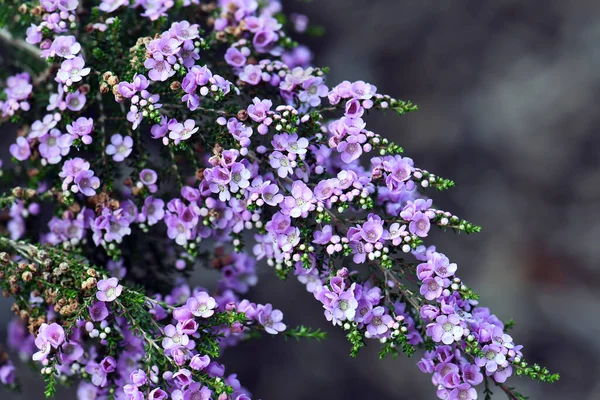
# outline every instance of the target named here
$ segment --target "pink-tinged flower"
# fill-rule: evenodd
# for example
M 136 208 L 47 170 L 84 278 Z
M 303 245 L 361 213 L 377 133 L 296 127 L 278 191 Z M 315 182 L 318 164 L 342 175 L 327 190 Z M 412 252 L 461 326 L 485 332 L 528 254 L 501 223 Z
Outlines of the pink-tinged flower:
M 69 153 L 73 138 L 70 134 L 63 134 L 57 129 L 52 129 L 50 132 L 40 137 L 40 144 L 38 148 L 41 156 L 47 160 L 49 164 L 56 164 L 60 162 L 63 156 L 65 156 Z
M 486 372 L 488 376 L 496 372 L 500 367 L 505 365 L 506 361 L 506 349 L 499 345 L 495 344 L 491 344 L 483 347 L 482 350 L 484 356 L 480 358 L 478 356 L 475 360 L 476 365 L 480 367 L 485 367 Z
M 173 140 L 175 144 L 179 144 L 182 141 L 184 141 L 192 137 L 192 135 L 198 131 L 200 128 L 195 126 L 195 121 L 191 119 L 187 119 L 184 123 L 169 124 L 168 128 L 170 129 L 169 138 Z
M 137 369 L 130 374 L 130 378 L 129 379 L 132 384 L 138 387 L 145 385 L 147 382 L 147 377 L 146 373 L 142 370 L 141 369 Z
M 337 146 L 337 151 L 341 153 L 341 159 L 346 163 L 350 163 L 359 158 L 363 151 L 362 143 L 366 142 L 366 136 L 362 134 L 358 135 L 353 135 L 348 137 Z
M 98 177 L 94 176 L 94 172 L 90 170 L 82 170 L 76 174 L 74 181 L 76 185 L 72 187 L 72 191 L 76 187 L 78 191 L 86 196 L 93 196 L 96 194 L 96 190 L 100 185 L 100 180 Z
M 257 317 L 259 322 L 264 328 L 267 333 L 272 334 L 276 334 L 285 330 L 287 326 L 282 322 L 283 316 L 282 311 L 273 308 L 271 304 L 268 304 L 259 306 Z
M 409 225 L 409 231 L 414 234 L 420 237 L 425 237 L 427 236 L 431 226 L 430 221 L 426 214 L 418 210 L 413 216 L 411 221 Z
M 17 137 L 16 143 L 12 144 L 9 149 L 10 152 L 13 157 L 18 160 L 21 161 L 28 159 L 31 154 L 30 146 L 28 141 L 23 137 Z
M 212 316 L 217 305 L 215 299 L 213 298 L 205 292 L 200 292 L 193 297 L 189 298 L 186 304 L 186 308 L 195 316 L 205 318 Z
M 71 59 L 75 57 L 77 53 L 81 50 L 81 46 L 76 40 L 75 36 L 56 36 L 49 50 L 50 50 L 49 56 L 57 56 L 62 57 L 67 59 Z
M 164 81 L 175 74 L 175 70 L 174 70 L 169 62 L 165 59 L 163 55 L 159 53 L 155 53 L 152 58 L 148 58 L 144 63 L 144 66 L 150 70 L 148 76 L 151 80 L 156 81 Z
M 432 339 L 436 342 L 441 342 L 448 345 L 459 341 L 463 335 L 464 330 L 462 326 L 460 317 L 456 314 L 452 314 L 447 316 L 445 315 L 438 316 L 435 323 L 430 324 L 428 327 Z
M 234 47 L 230 47 L 225 54 L 225 59 L 228 64 L 234 67 L 243 67 L 246 63 L 246 56 L 238 48 Z
M 189 342 L 189 336 L 182 332 L 180 328 L 170 324 L 166 326 L 164 330 L 165 336 L 162 341 L 162 346 L 165 350 L 170 351 L 174 349 L 187 346 Z
M 424 296 L 428 300 L 433 300 L 437 298 L 442 294 L 444 281 L 442 279 L 436 276 L 437 277 L 432 277 L 424 279 L 422 284 L 420 288 L 420 294 Z
M 253 104 L 248 106 L 248 114 L 251 119 L 256 122 L 263 122 L 267 117 L 271 107 L 272 107 L 272 101 L 267 99 L 262 100 L 256 97 L 253 100 Z
M 115 134 L 111 136 L 111 143 L 106 148 L 106 154 L 111 155 L 115 162 L 121 162 L 131 154 L 133 145 L 133 139 L 129 136 L 124 137 L 120 134 Z
M 99 5 L 99 9 L 104 12 L 107 13 L 111 13 L 120 7 L 127 4 L 129 2 L 126 0 L 102 0 L 101 4 Z
M 81 138 L 82 142 L 87 145 L 92 144 L 92 138 L 90 135 L 93 129 L 93 118 L 79 117 L 78 119 L 67 125 L 67 131 L 75 138 Z
M 369 99 L 376 93 L 377 89 L 376 87 L 363 81 L 357 81 L 351 84 L 350 90 L 351 96 L 356 99 L 364 100 Z
M 260 83 L 262 78 L 262 70 L 259 66 L 255 65 L 246 65 L 244 69 L 239 76 L 242 81 L 247 83 L 251 85 L 256 85 Z
M 183 394 L 183 400 L 210 400 L 212 392 L 208 387 L 202 385 L 198 382 L 193 382 Z
M 194 356 L 193 356 L 189 363 L 191 368 L 197 371 L 203 370 L 205 368 L 210 364 L 210 359 L 208 355 L 205 355 L 201 356 L 198 354 Z
M 46 338 L 52 347 L 56 349 L 60 347 L 64 343 L 65 339 L 65 334 L 64 329 L 60 325 L 56 323 L 52 323 L 46 327 L 44 334 Z
M 96 294 L 97 299 L 103 302 L 112 302 L 121 295 L 123 288 L 118 282 L 118 278 L 110 278 L 101 280 L 97 283 L 97 287 L 98 291 Z
M 151 226 L 157 223 L 162 220 L 165 214 L 164 209 L 164 201 L 158 198 L 154 198 L 150 196 L 146 198 L 146 199 L 142 208 L 142 215 L 146 222 Z
M 374 308 L 370 311 L 369 315 L 364 317 L 365 324 L 368 320 L 367 332 L 374 336 L 378 335 L 382 335 L 388 331 L 388 325 L 393 322 L 393 318 L 385 312 L 385 309 L 381 306 L 379 306 Z
M 86 95 L 79 91 L 75 91 L 75 92 L 66 94 L 65 102 L 66 108 L 72 111 L 80 111 L 85 105 L 87 100 Z
M 49 342 L 45 336 L 45 330 L 48 324 L 42 324 L 39 332 L 34 342 L 39 351 L 33 354 L 32 358 L 34 361 L 38 361 L 45 360 L 52 348 Z
M 464 383 L 459 386 L 453 389 L 450 393 L 449 400 L 472 400 L 477 399 L 477 393 L 476 389 L 472 388 L 468 383 Z
M 282 212 L 294 218 L 302 217 L 305 218 L 310 210 L 314 209 L 314 204 L 315 200 L 312 192 L 308 186 L 304 182 L 297 180 L 292 185 L 291 196 L 286 196 L 282 204 Z
M 81 81 L 83 77 L 87 76 L 91 72 L 91 68 L 85 67 L 85 62 L 81 56 L 76 57 L 71 59 L 67 59 L 62 62 L 61 67 L 57 73 L 55 80 L 60 83 L 65 84 L 68 86 L 72 85 L 72 83 Z

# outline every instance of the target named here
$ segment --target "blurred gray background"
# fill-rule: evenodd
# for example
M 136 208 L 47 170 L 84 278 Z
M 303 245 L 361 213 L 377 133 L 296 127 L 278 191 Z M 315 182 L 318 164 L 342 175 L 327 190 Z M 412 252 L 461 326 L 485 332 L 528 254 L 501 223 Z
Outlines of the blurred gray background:
M 482 296 L 482 304 L 490 306 L 501 319 L 518 321 L 512 337 L 524 345 L 527 357 L 563 374 L 561 381 L 551 386 L 517 378 L 509 381 L 534 400 L 600 399 L 600 295 L 600 208 L 599 124 L 600 78 L 600 2 L 589 0 L 494 0 L 322 0 L 311 2 L 283 1 L 287 10 L 306 13 L 312 22 L 326 28 L 325 37 L 304 39 L 316 53 L 315 65 L 331 66 L 330 83 L 361 79 L 374 83 L 381 92 L 418 103 L 420 112 L 404 116 L 370 116 L 369 128 L 398 142 L 418 165 L 457 182 L 457 187 L 445 193 L 432 193 L 438 207 L 447 209 L 485 228 L 476 237 L 438 233 L 429 240 L 459 265 L 461 277 Z M 270 302 L 284 311 L 287 324 L 306 324 L 327 329 L 330 336 L 326 342 L 286 343 L 282 338 L 267 338 L 229 350 L 224 358 L 230 372 L 238 372 L 240 380 L 253 391 L 255 398 L 296 400 L 323 399 L 435 399 L 435 389 L 415 365 L 416 359 L 378 360 L 375 342 L 355 360 L 348 357 L 349 348 L 341 331 L 328 325 L 317 302 L 294 279 L 282 284 L 266 266 L 262 266 L 259 285 L 249 295 L 256 301 Z M 43 399 L 40 389 L 28 381 L 24 397 L 0 393 L 0 399 Z M 3 303 L 0 319 L 10 318 L 7 303 Z M 4 324 L 0 324 L 0 342 L 4 341 Z M 73 398 L 61 391 L 63 400 Z

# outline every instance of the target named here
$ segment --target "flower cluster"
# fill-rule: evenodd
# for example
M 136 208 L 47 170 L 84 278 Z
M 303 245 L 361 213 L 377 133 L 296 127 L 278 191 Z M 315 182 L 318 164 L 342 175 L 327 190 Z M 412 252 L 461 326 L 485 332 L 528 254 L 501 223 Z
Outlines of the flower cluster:
M 478 297 L 457 275 L 458 266 L 427 243 L 434 228 L 475 234 L 481 228 L 435 207 L 432 191 L 449 189 L 454 183 L 416 166 L 416 161 L 402 154 L 404 149 L 367 128 L 367 113 L 389 109 L 401 115 L 417 109 L 412 103 L 381 94 L 375 86 L 361 80 L 330 85 L 326 70 L 310 66 L 310 51 L 289 38 L 278 1 L 224 0 L 206 4 L 193 0 L 102 1 L 97 9 L 86 11 L 77 0 L 43 0 L 36 8 L 20 7 L 30 23 L 26 40 L 40 48 L 29 49 L 47 68 L 38 78 L 22 72 L 7 79 L 0 103 L 2 115 L 21 125 L 9 149 L 16 167 L 9 172 L 28 189 L 17 186 L 0 196 L 0 207 L 7 209 L 5 236 L 0 237 L 0 285 L 15 301 L 14 310 L 20 319 L 11 326 L 11 341 L 41 366 L 49 397 L 57 382 L 79 381 L 78 397 L 135 400 L 192 399 L 247 400 L 251 394 L 218 362 L 222 350 L 261 335 L 324 339 L 323 331 L 288 326 L 276 304 L 258 304 L 251 300 L 261 259 L 281 278 L 293 275 L 323 307 L 325 319 L 345 332 L 354 357 L 369 339 L 381 343 L 381 357 L 425 349 L 418 368 L 430 374 L 440 399 L 475 399 L 478 385 L 496 385 L 515 399 L 522 395 L 503 384 L 513 373 L 552 383 L 559 376 L 536 364 L 530 365 L 500 319 L 478 303 Z M 185 278 L 200 266 L 220 273 L 217 285 L 190 286 Z M 12 386 L 14 365 L 0 358 L 0 382 Z M 294 15 L 289 22 L 297 33 L 307 31 L 307 17 Z M 45 230 L 40 234 L 31 230 L 30 216 Z

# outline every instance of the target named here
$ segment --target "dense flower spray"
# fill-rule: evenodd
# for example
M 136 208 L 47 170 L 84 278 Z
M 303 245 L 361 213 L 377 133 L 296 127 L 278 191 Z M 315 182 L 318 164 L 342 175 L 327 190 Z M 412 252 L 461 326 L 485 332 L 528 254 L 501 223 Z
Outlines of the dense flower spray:
M 508 332 L 511 327 L 478 303 L 478 295 L 457 276 L 458 266 L 428 242 L 432 228 L 475 234 L 481 228 L 436 207 L 429 195 L 452 187 L 454 183 L 418 167 L 402 148 L 367 128 L 368 114 L 387 109 L 401 115 L 418 109 L 412 103 L 381 94 L 375 86 L 364 81 L 329 83 L 326 68 L 310 67 L 310 51 L 290 38 L 288 29 L 305 32 L 308 22 L 304 15 L 285 19 L 279 1 L 223 0 L 209 2 L 157 0 L 125 1 L 43 0 L 33 4 L 8 1 L 0 5 L 3 37 L 26 35 L 26 41 L 12 40 L 36 68 L 5 78 L 0 99 L 0 117 L 19 128 L 10 150 L 14 167 L 5 167 L 2 178 L 13 185 L 0 198 L 8 220 L 0 240 L 0 286 L 14 301 L 9 343 L 38 364 L 46 382 L 46 396 L 53 396 L 57 382 L 78 382 L 78 399 L 236 399 L 250 399 L 250 394 L 218 360 L 223 349 L 262 334 L 324 339 L 324 331 L 288 326 L 276 304 L 256 304 L 245 296 L 257 282 L 257 261 L 263 260 L 280 278 L 295 277 L 322 307 L 325 318 L 345 331 L 354 357 L 369 339 L 381 342 L 381 357 L 422 350 L 418 368 L 430 375 L 439 399 L 476 399 L 479 386 L 488 399 L 497 386 L 513 400 L 526 398 L 504 383 L 514 374 L 553 383 L 559 376 L 527 360 Z M 221 278 L 214 287 L 190 287 L 184 278 L 187 272 L 202 267 L 218 270 Z M 15 389 L 14 366 L 2 352 L 0 356 L 0 383 Z M 32 228 L 33 217 L 44 224 L 41 234 Z

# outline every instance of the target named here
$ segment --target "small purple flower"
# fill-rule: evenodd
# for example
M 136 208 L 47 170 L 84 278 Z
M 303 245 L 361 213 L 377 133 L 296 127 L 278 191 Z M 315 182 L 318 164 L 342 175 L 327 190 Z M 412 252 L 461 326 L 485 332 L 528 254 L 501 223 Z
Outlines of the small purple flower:
M 93 118 L 79 117 L 78 119 L 67 125 L 67 131 L 75 138 L 81 138 L 82 142 L 87 145 L 92 144 L 92 138 L 90 134 L 93 128 Z
M 282 212 L 294 218 L 300 217 L 305 218 L 310 210 L 314 208 L 314 196 L 311 190 L 304 182 L 297 180 L 292 185 L 291 192 L 291 196 L 286 196 L 282 204 Z
M 203 370 L 205 368 L 210 364 L 210 359 L 208 355 L 205 355 L 201 356 L 198 354 L 192 357 L 189 364 L 191 368 L 197 371 Z
M 148 76 L 151 80 L 156 81 L 164 81 L 175 74 L 175 70 L 172 67 L 170 63 L 165 59 L 163 55 L 159 53 L 155 53 L 152 58 L 148 58 L 144 63 L 144 66 L 149 69 Z
M 92 321 L 99 322 L 104 320 L 108 317 L 109 313 L 105 303 L 102 301 L 97 301 L 99 302 L 95 302 L 88 308 L 90 316 L 92 320 Z
M 72 93 L 68 93 L 65 99 L 65 103 L 67 108 L 72 111 L 80 111 L 85 105 L 87 100 L 85 94 L 79 91 L 76 91 Z
M 148 196 L 144 202 L 144 206 L 142 208 L 142 215 L 150 226 L 155 224 L 162 220 L 165 214 L 164 209 L 164 201 L 158 198 L 153 198 L 152 196 Z
M 246 63 L 246 56 L 238 49 L 234 47 L 230 47 L 226 52 L 225 55 L 225 59 L 228 64 L 234 67 L 241 67 L 245 65 Z
M 430 221 L 426 214 L 418 210 L 413 216 L 411 221 L 409 225 L 409 231 L 414 234 L 420 237 L 425 237 L 427 236 L 431 226 Z
M 64 343 L 65 339 L 65 334 L 64 329 L 60 325 L 56 323 L 52 323 L 46 327 L 44 334 L 49 343 L 52 347 L 56 349 L 60 347 Z
M 54 55 L 68 59 L 74 58 L 77 53 L 81 50 L 81 46 L 76 40 L 75 36 L 57 36 L 52 43 L 50 50 L 49 56 L 54 56 Z
M 461 320 L 457 314 L 452 314 L 447 316 L 443 315 L 437 317 L 436 323 L 431 325 L 431 337 L 436 342 L 441 342 L 447 345 L 451 344 L 454 342 L 458 342 L 463 335 L 464 330 L 460 324 Z
M 481 367 L 485 367 L 488 376 L 494 373 L 498 370 L 500 366 L 504 366 L 506 362 L 505 349 L 497 344 L 491 344 L 483 347 L 482 350 L 484 357 L 481 358 L 477 357 L 475 361 L 477 366 Z
M 267 117 L 271 107 L 272 107 L 272 101 L 267 99 L 266 100 L 262 100 L 256 97 L 253 100 L 253 104 L 248 107 L 247 111 L 250 118 L 254 121 L 259 123 L 264 121 Z
M 56 164 L 61 161 L 62 157 L 68 154 L 73 140 L 72 136 L 68 134 L 63 134 L 57 129 L 52 129 L 50 132 L 40 137 L 40 144 L 38 148 L 41 156 L 47 160 L 49 164 Z
M 365 143 L 366 139 L 365 135 L 359 134 L 361 135 L 353 135 L 348 137 L 337 146 L 337 151 L 341 153 L 341 157 L 342 161 L 346 163 L 350 163 L 359 158 L 363 151 L 361 143 Z
M 187 346 L 189 342 L 189 336 L 183 333 L 180 328 L 170 324 L 164 328 L 165 337 L 162 342 L 162 346 L 165 350 L 169 351 L 178 348 Z
M 129 381 L 134 385 L 138 387 L 145 385 L 147 382 L 147 377 L 146 373 L 142 370 L 141 369 L 137 369 L 130 374 Z
M 15 368 L 13 364 L 9 361 L 8 363 L 0 367 L 0 383 L 4 385 L 10 385 L 14 383 L 15 379 L 15 373 L 14 375 Z
M 122 292 L 123 288 L 121 284 L 120 286 L 117 278 L 110 278 L 108 279 L 103 279 L 98 282 L 97 285 L 98 292 L 96 294 L 97 299 L 103 302 L 111 302 L 118 298 Z
M 169 128 L 170 132 L 168 137 L 173 140 L 175 144 L 179 144 L 181 140 L 182 142 L 188 139 L 195 133 L 200 129 L 195 126 L 195 121 L 191 119 L 187 119 L 184 123 L 169 124 Z
M 472 400 L 477 399 L 477 393 L 476 389 L 472 388 L 468 383 L 464 383 L 451 390 L 449 400 Z
M 76 174 L 74 181 L 77 186 L 78 191 L 86 196 L 93 196 L 96 194 L 96 190 L 100 185 L 100 181 L 98 177 L 94 176 L 94 172 L 90 170 L 82 170 Z
M 365 324 L 368 320 L 367 332 L 371 334 L 372 336 L 381 335 L 388 331 L 388 325 L 393 322 L 393 318 L 388 314 L 385 311 L 384 307 L 378 306 L 371 310 L 368 316 L 365 316 Z
M 264 327 L 266 332 L 270 334 L 276 334 L 285 330 L 287 326 L 282 322 L 283 316 L 282 311 L 273 308 L 271 304 L 267 304 L 259 306 L 259 308 L 257 317 L 260 324 Z
M 246 65 L 243 71 L 239 76 L 242 81 L 247 83 L 251 85 L 257 85 L 261 82 L 262 76 L 262 70 L 259 66 L 255 65 Z
M 152 390 L 148 396 L 148 400 L 165 400 L 169 397 L 168 393 L 163 390 L 159 388 L 156 388 Z
M 111 136 L 111 143 L 106 148 L 106 154 L 111 155 L 115 162 L 121 162 L 131 154 L 133 145 L 133 139 L 129 136 L 124 137 L 120 134 L 115 134 Z
M 370 214 L 366 222 L 362 226 L 360 231 L 362 239 L 370 243 L 375 243 L 379 241 L 383 235 L 384 231 L 383 227 L 383 223 L 379 217 L 374 214 Z
M 274 151 L 270 157 L 270 166 L 277 170 L 277 173 L 280 178 L 285 178 L 289 175 L 293 174 L 293 169 L 291 165 L 291 162 L 287 156 L 282 153 L 278 151 Z
M 76 57 L 71 59 L 67 59 L 62 62 L 61 67 L 57 73 L 55 80 L 60 83 L 65 84 L 68 86 L 72 85 L 72 83 L 81 81 L 83 77 L 87 76 L 91 72 L 91 68 L 85 67 L 85 62 L 81 56 Z
M 426 278 L 420 288 L 420 294 L 424 296 L 428 300 L 433 300 L 437 298 L 442 294 L 444 281 L 437 276 L 435 277 Z
M 214 310 L 217 306 L 214 298 L 213 298 L 205 292 L 200 292 L 193 297 L 189 298 L 186 303 L 186 308 L 195 316 L 204 318 L 208 318 L 214 314 Z
M 310 77 L 302 83 L 303 90 L 298 95 L 298 97 L 301 102 L 309 104 L 312 107 L 318 107 L 321 103 L 321 98 L 327 96 L 328 92 L 328 88 L 323 82 L 323 78 L 319 77 Z
M 31 154 L 30 146 L 28 141 L 22 136 L 16 138 L 16 143 L 10 145 L 9 149 L 12 156 L 16 159 L 20 161 L 24 161 L 24 160 L 28 159 Z

